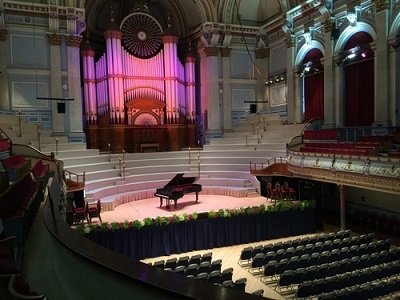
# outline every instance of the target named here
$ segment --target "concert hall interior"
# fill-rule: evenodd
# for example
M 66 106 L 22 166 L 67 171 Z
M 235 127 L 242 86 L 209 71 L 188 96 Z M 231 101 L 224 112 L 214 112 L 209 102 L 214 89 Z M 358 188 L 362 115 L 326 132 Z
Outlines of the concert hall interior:
M 366 299 L 371 298 L 392 299 L 400 296 L 400 89 L 400 1 L 388 0 L 0 0 L 0 299 L 222 299 Z

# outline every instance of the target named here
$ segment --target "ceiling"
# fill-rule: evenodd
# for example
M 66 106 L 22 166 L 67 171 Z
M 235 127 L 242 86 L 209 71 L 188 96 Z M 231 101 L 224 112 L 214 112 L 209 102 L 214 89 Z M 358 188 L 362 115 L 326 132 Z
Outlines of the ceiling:
M 189 35 L 204 22 L 214 22 L 230 24 L 239 24 L 253 26 L 261 26 L 282 14 L 290 6 L 289 1 L 285 0 L 145 0 L 87 0 L 85 3 L 87 27 L 91 34 L 97 35 L 102 33 L 107 26 L 110 19 L 110 8 L 114 7 L 116 23 L 119 25 L 121 21 L 137 7 L 145 4 L 149 9 L 149 14 L 158 20 L 162 26 L 166 27 L 169 18 L 173 29 L 178 36 L 183 37 Z

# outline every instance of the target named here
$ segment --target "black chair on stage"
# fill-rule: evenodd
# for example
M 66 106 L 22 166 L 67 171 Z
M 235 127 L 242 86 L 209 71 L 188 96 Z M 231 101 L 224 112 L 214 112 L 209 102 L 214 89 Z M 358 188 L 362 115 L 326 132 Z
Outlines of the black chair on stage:
M 189 264 L 195 264 L 199 265 L 201 262 L 201 256 L 200 254 L 196 254 L 196 255 L 191 256 L 189 260 Z
M 261 279 L 261 281 L 266 282 L 270 281 L 275 277 L 276 273 L 276 269 L 278 264 L 276 260 L 270 260 L 264 267 L 263 276 Z
M 204 273 L 204 272 L 202 273 L 198 273 L 196 277 L 196 279 L 204 281 L 207 281 L 208 279 L 208 273 Z
M 211 262 L 210 269 L 209 273 L 210 272 L 214 271 L 216 270 L 221 271 L 222 264 L 222 260 L 221 259 L 217 259 L 217 260 Z
M 155 261 L 153 264 L 153 266 L 161 269 L 164 269 L 165 261 L 163 260 L 157 260 L 159 261 Z
M 183 256 L 179 258 L 178 258 L 177 262 L 177 266 L 184 266 L 186 268 L 189 264 L 189 256 Z
M 194 275 L 192 276 L 196 277 L 198 273 L 198 264 L 189 264 L 189 265 L 186 269 L 185 274 L 186 276 L 190 275 Z
M 168 268 L 175 269 L 177 265 L 177 259 L 175 256 L 174 258 L 170 258 L 166 260 L 164 267 L 164 268 Z
M 207 261 L 211 263 L 212 259 L 212 252 L 206 252 L 208 253 L 204 253 L 201 257 L 201 262 L 203 262 Z
M 259 289 L 254 291 L 250 294 L 263 297 L 264 291 L 263 289 Z
M 198 269 L 198 273 L 207 273 L 207 275 L 210 271 L 210 262 L 208 261 L 204 261 L 202 262 L 201 262 Z
M 172 271 L 177 274 L 185 275 L 185 266 L 181 265 L 182 266 L 178 266 Z
M 225 281 L 232 280 L 233 272 L 233 268 L 226 268 L 228 269 L 224 269 L 221 273 L 221 282 L 223 283 Z
M 233 288 L 237 289 L 243 292 L 245 292 L 246 282 L 247 284 L 247 278 L 243 277 L 238 279 L 233 282 Z
M 250 267 L 249 272 L 253 274 L 257 273 L 255 272 L 260 272 L 263 267 L 264 260 L 264 256 L 266 256 L 262 253 L 257 253 L 255 257 L 253 257 Z
M 277 291 L 280 293 L 288 292 L 293 290 L 293 281 L 295 277 L 295 272 L 292 270 L 285 270 L 280 276 L 280 278 L 278 282 L 278 284 L 275 289 Z

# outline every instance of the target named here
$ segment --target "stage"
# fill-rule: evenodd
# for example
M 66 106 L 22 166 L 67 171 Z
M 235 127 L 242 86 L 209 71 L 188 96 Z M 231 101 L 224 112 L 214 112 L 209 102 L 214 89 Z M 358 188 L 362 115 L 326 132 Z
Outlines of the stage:
M 160 201 L 159 197 L 155 197 L 146 199 L 129 202 L 118 206 L 113 211 L 106 211 L 101 213 L 102 221 L 110 223 L 113 222 L 119 222 L 135 220 L 142 220 L 147 217 L 154 218 L 158 216 L 171 216 L 174 214 L 181 215 L 185 214 L 208 212 L 212 210 L 217 211 L 220 209 L 231 209 L 252 206 L 260 206 L 261 204 L 272 205 L 272 201 L 267 201 L 267 198 L 259 196 L 257 197 L 243 197 L 241 198 L 228 196 L 214 195 L 205 195 L 199 194 L 199 198 L 197 204 L 195 201 L 195 194 L 187 194 L 178 200 L 177 205 L 177 209 L 174 209 L 173 200 L 168 210 L 165 206 L 165 199 L 163 202 L 163 206 L 160 208 Z M 93 219 L 93 222 L 98 222 L 98 219 Z

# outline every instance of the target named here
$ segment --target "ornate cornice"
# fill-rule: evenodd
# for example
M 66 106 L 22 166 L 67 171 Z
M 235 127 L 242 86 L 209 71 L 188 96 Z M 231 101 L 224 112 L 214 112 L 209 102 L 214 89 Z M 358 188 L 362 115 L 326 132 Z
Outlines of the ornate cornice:
M 324 32 L 327 33 L 333 32 L 332 31 L 334 23 L 333 20 L 329 19 L 328 19 L 326 20 L 325 20 L 323 24 L 324 28 Z
M 363 188 L 376 190 L 384 192 L 389 192 L 393 193 L 400 194 L 400 180 L 397 178 L 391 178 L 358 174 L 349 172 L 332 171 L 327 169 L 323 169 L 289 165 L 288 170 L 292 172 L 294 176 L 308 178 L 328 182 Z
M 54 45 L 58 46 L 61 45 L 62 37 L 60 34 L 52 33 L 53 34 L 48 34 L 48 41 L 50 45 Z
M 269 48 L 264 48 L 260 49 L 256 49 L 255 51 L 255 55 L 256 59 L 263 59 L 269 57 Z
M 219 50 L 219 48 L 217 47 L 206 47 L 204 50 L 207 57 L 212 56 L 218 56 Z
M 380 12 L 389 8 L 389 1 L 385 0 L 374 0 L 375 6 L 376 8 L 376 12 Z
M 289 35 L 287 36 L 285 41 L 286 41 L 287 48 L 291 48 L 295 46 L 295 36 L 293 35 Z
M 67 46 L 72 47 L 80 47 L 80 44 L 82 40 L 82 37 L 80 36 L 65 36 Z
M 224 57 L 230 57 L 230 56 L 232 49 L 227 47 L 223 47 L 222 49 L 221 47 L 221 56 Z

